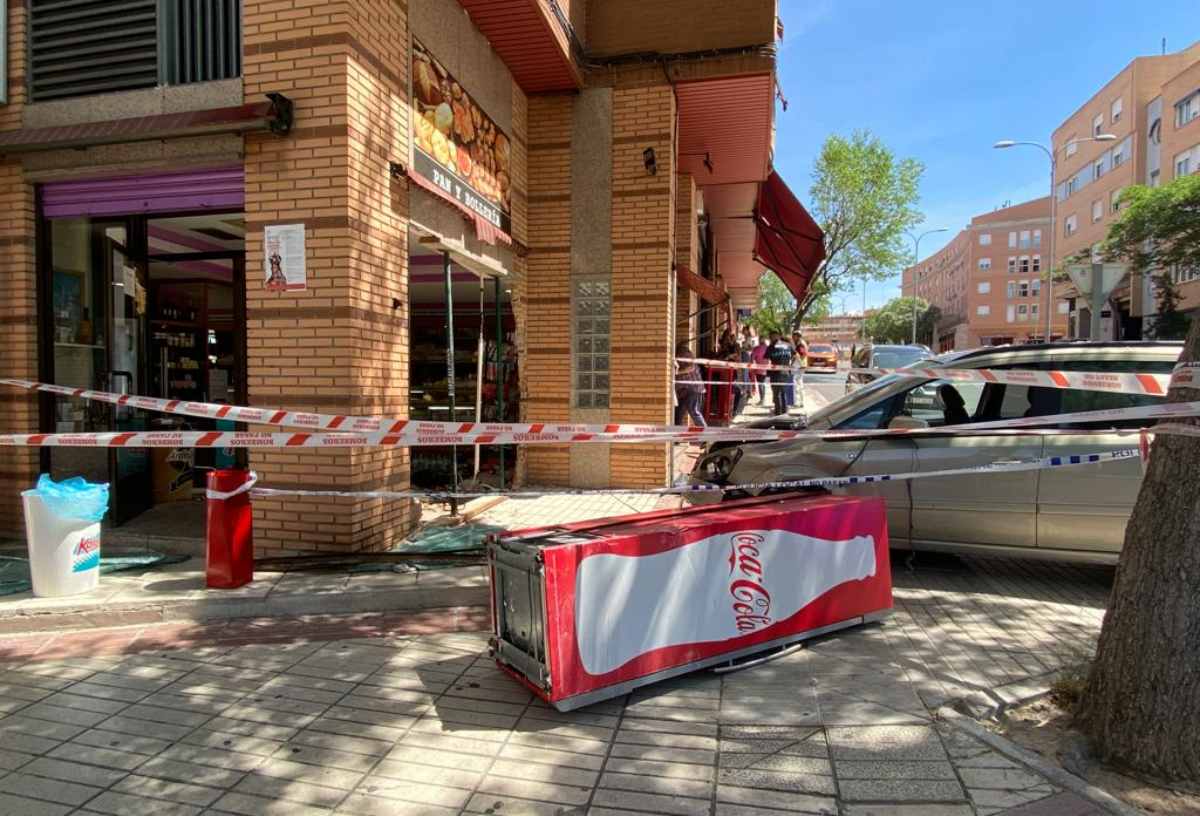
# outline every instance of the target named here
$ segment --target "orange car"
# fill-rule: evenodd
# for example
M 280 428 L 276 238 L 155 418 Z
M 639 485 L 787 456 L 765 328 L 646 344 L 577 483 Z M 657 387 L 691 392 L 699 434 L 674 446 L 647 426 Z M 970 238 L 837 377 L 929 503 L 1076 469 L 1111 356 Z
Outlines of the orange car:
M 807 355 L 807 366 L 808 370 L 821 369 L 836 370 L 838 363 L 838 354 L 836 348 L 831 344 L 815 343 L 808 346 Z

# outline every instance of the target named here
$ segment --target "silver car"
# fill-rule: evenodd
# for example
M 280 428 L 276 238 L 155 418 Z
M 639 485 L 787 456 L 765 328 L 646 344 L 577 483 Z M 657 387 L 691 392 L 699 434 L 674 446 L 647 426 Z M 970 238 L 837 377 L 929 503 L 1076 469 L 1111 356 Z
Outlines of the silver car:
M 1002 554 L 1115 564 L 1143 475 L 1140 460 L 1132 459 L 1082 467 L 876 483 L 834 489 L 834 493 L 883 496 L 887 505 L 890 541 L 892 548 Z M 714 444 L 697 462 L 692 481 L 730 485 L 799 480 L 813 477 L 935 471 L 1136 447 L 1136 438 L 1126 434 L 1045 434 L 996 431 L 995 435 L 967 436 L 948 435 L 824 440 L 817 438 L 761 443 Z M 968 383 L 887 375 L 801 419 L 776 417 L 751 426 L 838 431 L 959 425 L 969 429 L 971 423 L 1155 404 L 1161 397 L 990 383 Z M 1182 351 L 1182 343 L 1065 343 L 987 348 L 938 358 L 929 367 L 1170 373 Z M 1150 423 L 1134 421 L 1063 427 L 1049 421 L 1045 427 L 1067 430 L 1115 430 L 1142 427 Z M 717 501 L 721 494 L 699 493 L 692 501 Z M 745 496 L 746 491 L 726 491 L 726 498 Z

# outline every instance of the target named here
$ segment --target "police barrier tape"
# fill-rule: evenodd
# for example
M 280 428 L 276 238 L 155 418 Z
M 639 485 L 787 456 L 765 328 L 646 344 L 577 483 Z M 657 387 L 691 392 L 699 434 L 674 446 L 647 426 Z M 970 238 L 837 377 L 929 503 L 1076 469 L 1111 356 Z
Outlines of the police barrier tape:
M 1019 431 L 1050 426 L 1158 420 L 1200 416 L 1200 401 L 1193 401 L 1009 419 L 949 426 L 850 430 L 780 430 L 737 427 L 638 433 L 586 433 L 564 432 L 520 433 L 488 433 L 475 430 L 460 433 L 403 435 L 384 431 L 364 433 L 264 433 L 229 431 L 113 432 L 61 434 L 0 434 L 0 446 L 69 447 L 336 448 L 371 446 L 429 446 L 515 444 L 628 443 L 667 442 L 765 442 L 801 439 L 839 440 L 849 438 L 994 435 L 998 431 Z M 1070 433 L 1086 433 L 1082 428 Z M 1094 433 L 1109 432 L 1097 428 Z
M 1200 387 L 1200 363 L 1182 363 L 1175 366 L 1172 374 L 1091 372 L 1077 371 L 1044 371 L 1025 369 L 977 369 L 967 368 L 912 366 L 901 368 L 852 368 L 847 372 L 877 376 L 895 374 L 917 378 L 941 379 L 956 382 L 974 382 L 1029 385 L 1061 389 L 1164 396 L 1170 387 Z M 679 362 L 691 362 L 718 369 L 747 369 L 753 372 L 780 371 L 794 374 L 807 369 L 752 363 L 744 363 L 693 358 L 679 358 Z M 705 384 L 726 384 L 720 381 L 705 381 Z
M 980 466 L 934 471 L 913 471 L 890 474 L 820 477 L 798 480 L 729 484 L 700 483 L 639 490 L 622 489 L 554 489 L 500 492 L 452 491 L 341 491 L 261 488 L 255 487 L 251 495 L 265 498 L 289 496 L 330 497 L 352 497 L 362 499 L 409 499 L 418 498 L 441 499 L 468 499 L 492 496 L 527 498 L 554 495 L 666 495 L 740 491 L 749 492 L 768 490 L 796 490 L 808 488 L 833 488 L 885 482 L 992 473 L 1029 471 L 1073 467 L 1139 458 L 1141 454 L 1137 447 L 1087 454 L 1043 457 L 1024 461 L 1003 461 Z
M 0 384 L 127 407 L 214 420 L 219 419 L 254 424 L 327 431 L 385 432 L 409 438 L 463 434 L 503 435 L 514 434 L 605 435 L 672 436 L 698 434 L 702 429 L 676 426 L 628 424 L 475 423 L 414 421 L 396 418 L 313 413 L 158 398 L 107 392 L 14 379 L 0 379 Z M 1167 385 L 1200 387 L 1200 363 L 1186 363 L 1178 365 L 1173 376 L 1155 374 L 978 369 L 852 369 L 861 372 L 893 373 L 963 382 L 990 382 L 1044 386 L 1054 388 L 1165 396 Z M 472 444 L 507 444 L 496 438 Z M 441 440 L 424 444 L 461 444 Z M 557 441 L 592 441 L 572 438 L 561 438 Z M 799 369 L 771 367 L 794 373 Z M 729 363 L 732 367 L 749 365 Z M 515 442 L 539 441 L 522 439 Z M 722 362 L 697 360 L 706 363 Z

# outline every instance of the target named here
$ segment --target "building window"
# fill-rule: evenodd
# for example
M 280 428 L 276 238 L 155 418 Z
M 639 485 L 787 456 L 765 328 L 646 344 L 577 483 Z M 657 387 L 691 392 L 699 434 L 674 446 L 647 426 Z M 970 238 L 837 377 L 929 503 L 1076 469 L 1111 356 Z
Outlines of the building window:
M 1107 163 L 1105 157 L 1095 160 L 1093 167 L 1094 173 L 1094 179 L 1100 179 L 1107 171 Z
M 1171 274 L 1172 280 L 1175 284 L 1181 284 L 1190 282 L 1200 280 L 1200 268 L 1190 268 L 1174 267 Z
M 1159 186 L 1161 182 L 1160 170 L 1156 169 L 1150 172 L 1149 186 L 1154 189 Z
M 1031 304 L 1030 308 L 1030 312 L 1031 318 L 1036 318 L 1039 313 L 1039 308 L 1038 304 Z
M 1176 115 L 1176 127 L 1182 127 L 1200 116 L 1200 91 L 1196 91 L 1175 105 Z
M 1073 156 L 1077 152 L 1079 143 L 1075 140 L 1076 137 L 1072 136 L 1066 146 L 1066 156 Z
M 609 408 L 610 387 L 611 287 L 608 281 L 594 281 L 576 281 L 574 294 L 575 384 L 576 406 L 580 408 Z
M 1017 317 L 1018 321 L 1028 321 L 1028 305 L 1022 304 L 1017 306 Z
M 1040 247 L 1042 239 L 1042 231 L 1039 229 L 1033 231 L 1033 247 Z
M 1072 236 L 1077 230 L 1077 216 L 1073 214 L 1065 218 L 1064 227 L 1066 236 Z
M 1030 270 L 1030 260 L 1029 256 L 1021 256 L 1020 261 L 1020 273 L 1024 275 L 1029 274 Z
M 986 305 L 978 305 L 976 312 L 977 316 L 986 316 L 990 315 L 990 306 Z
M 30 49 L 36 55 L 28 82 L 32 102 L 111 92 L 153 88 L 162 85 L 179 85 L 240 77 L 242 72 L 241 0 L 208 0 L 204 3 L 159 2 L 155 0 L 128 0 L 118 5 L 109 0 L 76 0 L 68 4 L 44 0 L 35 0 L 28 4 Z
M 1029 230 L 1024 230 L 1020 232 L 1019 239 L 1019 244 L 1020 248 L 1029 248 L 1031 243 L 1031 234 Z
M 1125 188 L 1119 188 L 1110 194 L 1110 207 L 1111 213 L 1118 213 L 1120 210 L 1120 197 Z
M 1017 232 L 1013 231 L 1008 233 L 1008 244 L 1009 248 L 1017 248 Z
M 1060 315 L 1064 315 L 1069 314 L 1070 310 L 1070 305 L 1068 301 L 1060 301 L 1057 305 L 1057 311 Z
M 1007 264 L 1009 274 L 1015 274 L 1016 270 L 1016 257 L 1009 257 Z
M 1040 255 L 1036 255 L 1032 257 L 1032 272 L 1036 274 L 1036 273 L 1040 273 L 1041 269 Z
M 1104 205 L 1103 201 L 1098 199 L 1092 202 L 1092 219 L 1093 223 L 1101 221 L 1104 214 Z
M 1029 281 L 1019 281 L 1018 286 L 1017 296 L 1021 298 L 1025 298 L 1029 297 Z
M 1093 120 L 1092 127 L 1092 135 L 1097 136 L 1101 135 L 1103 131 L 1104 118 L 1102 113 L 1100 114 L 1096 114 Z
M 1008 305 L 1006 309 L 1006 321 L 1010 323 L 1014 322 L 1015 318 L 1015 305 Z
M 981 258 L 978 262 L 978 269 L 981 271 L 991 271 L 991 263 L 990 258 Z
M 977 288 L 977 292 L 980 294 L 988 294 L 991 290 L 991 286 L 990 282 L 985 281 L 983 282 L 979 282 Z
M 1006 296 L 1009 300 L 1016 296 L 1017 286 L 1016 282 L 1010 280 L 1007 284 Z
M 1126 158 L 1126 142 L 1123 142 L 1111 150 L 1111 166 L 1115 168 L 1122 165 Z
M 991 233 L 981 233 L 979 236 L 979 246 L 989 246 L 991 243 Z
M 1200 143 L 1174 157 L 1175 178 L 1180 178 L 1188 175 L 1200 169 Z
M 1115 124 L 1120 121 L 1123 109 L 1123 102 L 1122 98 L 1117 98 L 1112 102 L 1110 112 L 1110 121 Z
M 1031 282 L 1031 295 L 1034 299 L 1040 297 L 1041 281 L 1040 279 L 1033 279 Z

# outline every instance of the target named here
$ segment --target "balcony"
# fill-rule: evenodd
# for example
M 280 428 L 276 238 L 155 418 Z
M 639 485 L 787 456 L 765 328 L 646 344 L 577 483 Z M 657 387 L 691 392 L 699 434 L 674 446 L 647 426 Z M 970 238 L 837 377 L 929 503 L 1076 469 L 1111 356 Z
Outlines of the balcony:
M 98 94 L 237 78 L 242 71 L 241 0 L 30 0 L 30 34 L 28 83 L 32 103 Z

